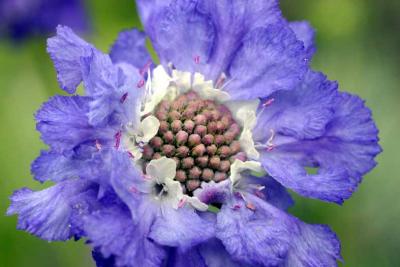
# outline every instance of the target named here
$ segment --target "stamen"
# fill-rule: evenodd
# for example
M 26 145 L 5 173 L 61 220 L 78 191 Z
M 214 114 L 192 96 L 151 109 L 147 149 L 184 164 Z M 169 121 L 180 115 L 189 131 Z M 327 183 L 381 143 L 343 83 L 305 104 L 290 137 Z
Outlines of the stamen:
M 121 103 L 124 103 L 126 101 L 128 94 L 129 93 L 125 93 L 125 95 L 124 93 L 120 100 Z
M 102 147 L 101 142 L 100 144 L 99 140 L 96 139 L 95 144 L 97 151 L 100 151 Z
M 115 136 L 115 149 L 118 149 L 119 148 L 121 139 L 122 133 L 123 132 L 119 131 L 115 134 L 114 138 Z
M 226 80 L 227 77 L 225 73 L 221 73 L 221 74 L 217 81 L 216 80 L 215 88 L 221 88 Z
M 147 71 L 148 73 L 148 69 L 149 70 L 152 63 L 151 59 L 150 61 L 149 59 L 146 64 L 141 68 L 139 72 L 142 77 L 144 76 L 144 73 L 145 75 Z
M 241 205 L 240 204 L 236 204 L 231 208 L 236 211 L 240 209 L 241 207 Z
M 253 203 L 249 202 L 247 202 L 246 205 L 247 208 L 253 211 L 255 211 L 256 208 Z
M 200 56 L 198 55 L 197 54 L 194 58 L 194 62 L 197 64 L 201 63 L 200 62 Z
M 130 158 L 134 159 L 135 158 L 133 154 L 131 153 L 133 152 L 127 151 L 128 154 Z
M 261 105 L 264 107 L 270 106 L 275 100 L 274 98 L 271 98 L 267 100 Z
M 142 174 L 142 178 L 146 180 L 152 180 L 152 176 L 151 178 L 150 176 L 146 174 Z
M 137 188 L 133 186 L 132 185 L 129 189 L 130 192 L 133 193 L 138 193 L 139 192 Z
M 275 145 L 273 144 L 273 140 L 275 136 L 275 131 L 272 129 L 270 129 L 271 135 L 269 139 L 268 139 L 266 144 L 267 148 L 267 151 L 272 151 L 274 149 Z
M 143 79 L 141 79 L 137 84 L 137 88 L 142 88 L 145 84 L 145 80 Z
M 186 202 L 186 198 L 182 198 L 182 200 L 181 198 L 178 204 L 178 208 L 182 208 L 185 204 Z
M 261 110 L 257 115 L 257 119 L 263 114 L 266 108 L 267 107 L 273 104 L 275 100 L 275 98 L 269 98 L 271 99 L 267 99 L 262 105 L 262 109 Z

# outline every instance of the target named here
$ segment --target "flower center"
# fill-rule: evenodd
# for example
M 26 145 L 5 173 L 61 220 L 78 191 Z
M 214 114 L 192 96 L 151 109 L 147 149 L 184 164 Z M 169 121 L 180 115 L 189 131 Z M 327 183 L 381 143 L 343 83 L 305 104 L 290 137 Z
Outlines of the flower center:
M 202 99 L 195 91 L 189 91 L 178 96 L 175 100 L 171 101 L 165 100 L 161 101 L 155 109 L 154 114 L 160 122 L 160 126 L 157 135 L 152 138 L 148 144 L 143 147 L 144 171 L 145 171 L 147 163 L 154 159 L 158 159 L 164 156 L 172 159 L 176 161 L 177 165 L 175 180 L 180 182 L 184 193 L 189 194 L 199 187 L 202 181 L 208 182 L 211 181 L 219 182 L 228 178 L 230 174 L 230 168 L 235 158 L 242 155 L 240 143 L 238 140 L 241 130 L 239 124 L 235 122 L 231 112 L 227 107 L 212 100 Z

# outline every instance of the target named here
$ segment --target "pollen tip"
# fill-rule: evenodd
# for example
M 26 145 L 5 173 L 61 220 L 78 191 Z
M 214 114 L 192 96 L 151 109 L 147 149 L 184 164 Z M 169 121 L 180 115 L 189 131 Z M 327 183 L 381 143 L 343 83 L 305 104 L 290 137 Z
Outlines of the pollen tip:
M 198 55 L 194 56 L 194 62 L 197 64 L 201 63 L 200 62 L 200 57 L 201 56 Z
M 144 78 L 143 80 L 142 78 L 137 84 L 137 88 L 142 88 L 144 86 L 145 82 Z
M 240 204 L 236 204 L 231 208 L 236 211 L 240 209 L 241 207 L 241 205 Z
M 123 132 L 119 131 L 115 134 L 115 146 L 114 144 L 115 149 L 118 149 L 119 148 L 121 139 L 122 133 Z
M 123 94 L 120 100 L 120 103 L 124 103 L 126 101 L 128 94 L 129 93 L 124 93 L 126 94 Z
M 99 140 L 96 139 L 95 144 L 97 151 L 100 151 L 102 147 L 102 146 Z
M 250 202 L 248 202 L 247 204 L 246 202 L 246 207 L 251 210 L 254 211 L 256 208 L 254 204 Z

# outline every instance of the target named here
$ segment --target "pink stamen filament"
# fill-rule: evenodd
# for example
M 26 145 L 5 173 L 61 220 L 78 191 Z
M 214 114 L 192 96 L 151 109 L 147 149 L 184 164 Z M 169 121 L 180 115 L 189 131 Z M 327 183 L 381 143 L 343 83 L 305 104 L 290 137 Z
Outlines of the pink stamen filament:
M 115 135 L 115 149 L 118 149 L 119 148 L 122 134 L 120 130 L 119 133 L 118 131 Z

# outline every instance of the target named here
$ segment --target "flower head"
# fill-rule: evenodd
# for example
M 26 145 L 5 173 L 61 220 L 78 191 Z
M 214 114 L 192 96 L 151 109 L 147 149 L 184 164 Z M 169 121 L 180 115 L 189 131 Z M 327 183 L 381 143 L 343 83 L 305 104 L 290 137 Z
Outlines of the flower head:
M 336 236 L 327 226 L 306 224 L 285 212 L 293 203 L 286 187 L 304 196 L 342 204 L 354 192 L 363 175 L 375 166 L 374 157 L 380 152 L 376 128 L 369 111 L 358 97 L 339 92 L 337 84 L 309 68 L 308 63 L 315 49 L 312 42 L 313 30 L 305 22 L 289 23 L 282 18 L 276 1 L 183 1 L 142 1 L 138 5 L 145 28 L 159 55 L 162 64 L 153 64 L 145 49 L 145 34 L 136 30 L 122 31 L 108 56 L 75 35 L 68 27 L 59 26 L 55 37 L 48 39 L 48 51 L 55 64 L 60 87 L 72 95 L 82 81 L 86 92 L 84 96 L 56 96 L 43 105 L 36 115 L 38 129 L 49 146 L 32 165 L 32 171 L 38 181 L 53 180 L 57 185 L 43 191 L 20 190 L 13 195 L 8 214 L 19 213 L 19 227 L 46 240 L 65 240 L 73 236 L 87 238 L 93 246 L 93 255 L 99 266 L 280 266 L 334 266 L 340 258 L 340 245 Z M 313 175 L 306 170 L 310 167 L 318 169 Z

